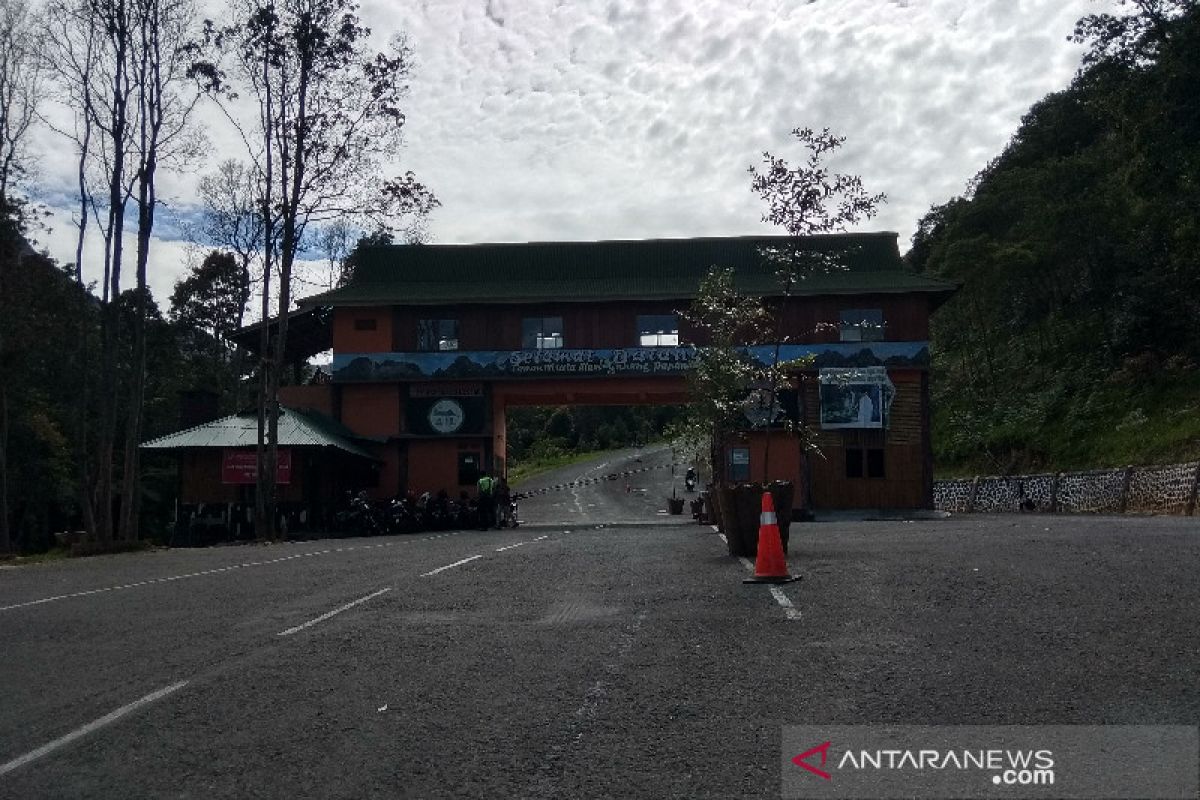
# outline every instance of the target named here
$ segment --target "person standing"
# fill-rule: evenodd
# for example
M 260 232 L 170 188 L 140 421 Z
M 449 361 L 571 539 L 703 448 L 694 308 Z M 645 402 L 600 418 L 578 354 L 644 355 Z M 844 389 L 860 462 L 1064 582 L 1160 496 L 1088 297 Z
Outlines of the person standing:
M 495 492 L 496 508 L 496 528 L 515 527 L 512 515 L 512 497 L 510 488 L 505 478 L 501 476 L 497 483 Z
M 495 525 L 495 513 L 496 509 L 495 500 L 496 482 L 489 474 L 485 473 L 478 479 L 478 511 L 480 530 L 486 530 Z

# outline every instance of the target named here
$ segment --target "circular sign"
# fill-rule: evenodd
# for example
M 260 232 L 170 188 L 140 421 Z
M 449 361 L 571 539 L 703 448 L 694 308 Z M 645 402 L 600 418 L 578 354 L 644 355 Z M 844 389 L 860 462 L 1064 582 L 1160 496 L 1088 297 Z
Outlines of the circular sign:
M 438 433 L 449 434 L 458 431 L 462 426 L 465 420 L 465 413 L 460 403 L 451 399 L 440 399 L 431 406 L 428 417 L 431 428 Z
M 743 404 L 743 413 L 748 422 L 754 427 L 764 427 L 775 421 L 783 413 L 783 409 L 774 392 L 767 388 L 753 388 Z

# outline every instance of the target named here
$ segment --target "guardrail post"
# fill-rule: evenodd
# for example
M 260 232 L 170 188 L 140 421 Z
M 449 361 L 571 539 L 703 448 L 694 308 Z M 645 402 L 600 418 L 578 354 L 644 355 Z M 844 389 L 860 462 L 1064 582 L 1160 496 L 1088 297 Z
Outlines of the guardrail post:
M 1194 515 L 1196 509 L 1197 503 L 1198 490 L 1200 490 L 1200 461 L 1197 461 L 1186 509 L 1186 514 L 1190 516 Z
M 1131 480 L 1134 470 L 1134 465 L 1127 465 L 1123 472 L 1121 493 L 1119 500 L 1118 513 L 1125 513 L 1128 507 L 1128 499 Z
M 980 478 L 978 475 L 973 478 L 967 504 L 967 513 L 973 513 L 975 509 Z

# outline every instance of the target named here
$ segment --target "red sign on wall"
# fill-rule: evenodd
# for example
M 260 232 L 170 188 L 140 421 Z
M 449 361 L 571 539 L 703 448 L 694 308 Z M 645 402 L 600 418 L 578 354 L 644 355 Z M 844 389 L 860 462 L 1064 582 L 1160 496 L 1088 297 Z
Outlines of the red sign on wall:
M 222 470 L 222 484 L 254 484 L 257 480 L 257 466 L 256 451 L 252 449 L 225 449 L 223 453 Z M 280 448 L 278 454 L 276 484 L 290 484 L 292 462 L 290 449 Z

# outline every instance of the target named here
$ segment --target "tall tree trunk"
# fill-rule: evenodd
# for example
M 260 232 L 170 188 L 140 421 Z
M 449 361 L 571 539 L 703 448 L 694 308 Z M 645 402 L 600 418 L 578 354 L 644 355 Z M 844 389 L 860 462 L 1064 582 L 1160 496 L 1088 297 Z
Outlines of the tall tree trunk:
M 262 76 L 265 93 L 264 138 L 265 177 L 262 204 L 264 239 L 262 314 L 260 338 L 259 388 L 257 400 L 257 416 L 255 522 L 256 537 L 261 540 L 274 538 L 274 485 L 275 473 L 271 450 L 268 446 L 271 427 L 270 400 L 275 396 L 271 388 L 271 382 L 274 371 L 271 364 L 270 301 L 271 272 L 274 266 L 274 210 L 273 206 L 274 156 L 273 140 L 274 128 L 274 113 L 269 54 L 264 54 L 262 62 Z
M 132 361 L 133 378 L 130 393 L 125 433 L 125 446 L 121 503 L 120 533 L 123 540 L 134 541 L 138 538 L 138 518 L 140 474 L 140 444 L 143 416 L 146 375 L 146 324 L 147 266 L 151 234 L 154 220 L 154 202 L 153 177 L 155 166 L 152 157 L 147 163 L 139 192 L 139 223 L 136 262 L 138 292 L 137 307 L 134 323 L 134 349 Z
M 75 354 L 75 366 L 79 381 L 76 393 L 76 426 L 74 448 L 76 464 L 76 492 L 84 528 L 89 538 L 95 540 L 97 529 L 91 473 L 89 466 L 89 400 L 91 385 L 88 351 L 91 333 L 85 302 L 78 320 L 77 347 Z M 88 218 L 88 195 L 86 183 L 86 167 L 90 149 L 91 129 L 90 93 L 85 88 L 84 133 L 81 143 L 77 175 L 80 201 L 78 230 L 75 253 L 74 279 L 85 299 L 88 294 L 83 280 L 82 263 Z
M 138 293 L 133 335 L 132 383 L 126 422 L 120 528 L 122 540 L 137 541 L 140 500 L 140 443 L 142 430 L 146 376 L 147 267 L 151 236 L 154 224 L 156 195 L 155 186 L 159 137 L 162 121 L 162 88 L 158 0 L 148 0 L 141 5 L 138 20 L 140 47 L 137 92 L 140 125 L 138 142 L 141 165 L 138 174 L 138 223 L 135 268 Z
M 12 548 L 11 535 L 9 525 L 8 486 L 8 439 L 9 435 L 8 386 L 7 381 L 0 381 L 0 554 L 5 554 L 10 552 Z M 3 287 L 0 281 L 0 299 L 3 299 Z M 4 271 L 6 265 L 0 264 L 0 274 Z
M 0 554 L 5 554 L 11 551 L 12 545 L 9 525 L 8 490 L 8 456 L 9 422 L 8 406 L 9 400 L 7 374 L 0 382 Z M 17 265 L 11 262 L 16 250 L 16 241 L 9 243 L 7 234 L 0 244 L 0 364 L 4 363 L 3 355 L 6 344 L 6 322 L 11 316 L 6 307 L 8 299 L 6 282 L 11 269 L 14 273 Z M 0 213 L 8 213 L 8 203 L 0 186 Z
M 113 39 L 112 122 L 108 134 L 112 148 L 111 172 L 108 176 L 109 204 L 106 235 L 106 301 L 102 308 L 100 427 L 98 439 L 97 469 L 98 537 L 102 545 L 112 544 L 115 522 L 113 515 L 114 485 L 113 459 L 115 447 L 118 403 L 117 354 L 120 336 L 120 313 L 119 306 L 123 252 L 124 213 L 126 204 L 124 163 L 127 155 L 128 117 L 128 65 L 129 29 L 125 1 L 115 3 L 110 19 L 104 21 L 108 35 Z

